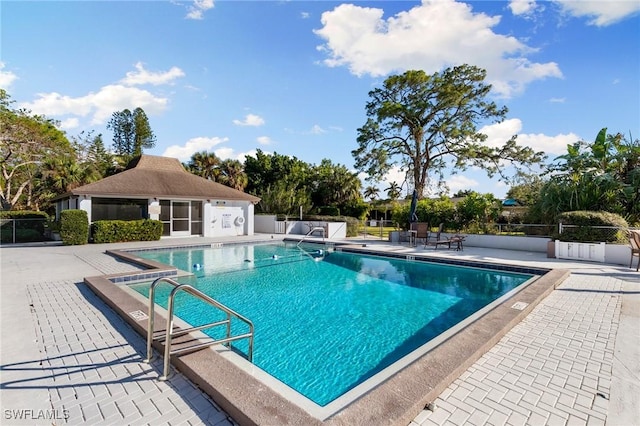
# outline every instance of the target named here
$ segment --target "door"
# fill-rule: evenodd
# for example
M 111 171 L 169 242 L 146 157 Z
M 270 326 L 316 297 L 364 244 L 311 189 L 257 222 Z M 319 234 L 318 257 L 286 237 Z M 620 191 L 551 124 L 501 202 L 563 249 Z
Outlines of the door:
M 172 201 L 171 236 L 187 236 L 191 235 L 190 228 L 190 201 Z
M 188 201 L 160 200 L 161 213 L 160 214 L 160 219 L 163 223 L 163 236 L 179 236 L 202 235 L 202 201 Z

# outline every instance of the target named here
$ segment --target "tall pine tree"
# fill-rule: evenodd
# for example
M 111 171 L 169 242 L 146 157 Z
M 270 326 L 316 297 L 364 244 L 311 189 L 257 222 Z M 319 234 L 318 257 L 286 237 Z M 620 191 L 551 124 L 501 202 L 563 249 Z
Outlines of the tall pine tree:
M 156 138 L 150 126 L 148 118 L 146 114 L 142 108 L 138 107 L 132 112 L 127 109 L 113 113 L 111 118 L 107 124 L 107 128 L 113 131 L 113 149 L 114 153 L 119 159 L 122 164 L 126 164 L 133 158 L 142 154 L 144 149 L 155 147 Z

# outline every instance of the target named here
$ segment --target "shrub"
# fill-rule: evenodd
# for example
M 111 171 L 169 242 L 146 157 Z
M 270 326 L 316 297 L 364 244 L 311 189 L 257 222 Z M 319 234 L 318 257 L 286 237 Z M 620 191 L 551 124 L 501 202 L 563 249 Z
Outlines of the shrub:
M 621 242 L 625 241 L 625 235 L 624 231 L 628 225 L 625 219 L 617 214 L 605 212 L 583 211 L 562 212 L 559 217 L 560 222 L 564 225 L 572 225 L 574 226 L 564 228 L 562 233 L 557 237 L 563 241 L 590 242 Z
M 82 210 L 71 209 L 62 211 L 60 215 L 60 235 L 64 245 L 80 245 L 88 243 L 89 231 L 88 215 L 86 211 Z
M 0 218 L 13 219 L 48 219 L 49 217 L 47 213 L 39 211 L 18 211 L 10 210 L 8 211 L 0 211 Z
M 334 206 L 323 206 L 318 208 L 318 213 L 319 215 L 330 216 L 339 216 L 340 214 L 340 210 L 338 207 Z
M 416 213 L 419 222 L 427 222 L 431 227 L 436 227 L 443 223 L 445 229 L 459 229 L 460 225 L 455 219 L 455 206 L 449 198 L 445 197 L 437 199 L 425 199 L 419 200 L 417 204 Z M 396 223 L 403 229 L 409 229 L 410 224 L 409 222 L 410 202 L 396 205 L 392 210 L 391 215 L 391 220 Z
M 157 220 L 142 219 L 129 221 L 117 220 L 112 220 L 98 221 L 94 222 L 92 229 L 93 243 L 106 243 L 136 241 L 156 241 L 161 238 L 163 230 L 162 222 Z

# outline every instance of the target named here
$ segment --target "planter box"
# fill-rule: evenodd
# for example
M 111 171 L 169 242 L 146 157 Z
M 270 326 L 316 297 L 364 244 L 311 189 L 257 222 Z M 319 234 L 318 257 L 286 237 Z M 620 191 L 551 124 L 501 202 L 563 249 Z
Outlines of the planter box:
M 555 252 L 556 258 L 595 261 L 605 263 L 606 242 L 596 243 L 565 242 L 557 240 L 555 242 Z
M 553 241 L 548 241 L 547 244 L 547 258 L 555 258 L 555 242 Z

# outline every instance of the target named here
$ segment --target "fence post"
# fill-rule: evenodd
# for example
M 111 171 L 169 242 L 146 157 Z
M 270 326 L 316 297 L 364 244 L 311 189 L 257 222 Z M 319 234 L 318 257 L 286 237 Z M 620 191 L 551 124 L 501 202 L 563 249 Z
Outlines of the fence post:
M 13 244 L 17 243 L 16 242 L 16 219 L 12 219 L 12 234 Z

